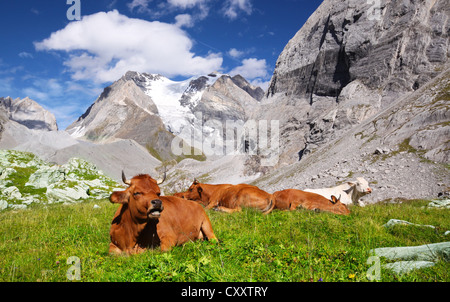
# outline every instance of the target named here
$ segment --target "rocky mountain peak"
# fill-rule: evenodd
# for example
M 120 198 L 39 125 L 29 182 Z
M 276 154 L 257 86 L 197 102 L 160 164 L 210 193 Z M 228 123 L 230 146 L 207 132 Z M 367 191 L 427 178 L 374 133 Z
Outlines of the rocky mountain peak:
M 23 125 L 30 129 L 41 130 L 57 131 L 58 129 L 56 120 L 54 115 L 45 109 L 40 105 L 36 102 L 28 97 L 22 99 L 18 98 L 14 100 L 10 97 L 3 98 L 3 96 L 0 100 L 0 110 L 4 111 L 5 115 L 11 120 Z
M 261 100 L 264 96 L 264 91 L 261 87 L 255 86 L 249 83 L 244 77 L 239 74 L 232 77 L 232 79 L 233 83 L 245 91 L 251 96 L 258 101 L 262 101 Z
M 356 79 L 361 80 L 363 84 L 373 89 L 380 89 L 386 92 L 384 98 L 387 102 L 400 93 L 414 91 L 439 73 L 435 70 L 448 60 L 448 39 L 450 10 L 446 0 L 427 1 L 398 1 L 388 0 L 375 2 L 371 1 L 350 0 L 342 1 L 325 0 L 287 45 L 277 61 L 275 71 L 268 92 L 268 97 L 278 93 L 300 96 L 313 100 L 313 95 L 337 97 L 346 85 Z

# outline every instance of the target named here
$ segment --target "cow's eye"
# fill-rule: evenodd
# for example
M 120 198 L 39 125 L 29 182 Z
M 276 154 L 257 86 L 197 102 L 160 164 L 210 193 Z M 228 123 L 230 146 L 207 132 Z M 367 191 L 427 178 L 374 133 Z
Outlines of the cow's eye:
M 133 195 L 136 197 L 140 195 L 141 195 L 143 194 L 139 192 L 135 192 Z
M 157 196 L 160 196 L 162 194 L 160 193 L 156 193 Z

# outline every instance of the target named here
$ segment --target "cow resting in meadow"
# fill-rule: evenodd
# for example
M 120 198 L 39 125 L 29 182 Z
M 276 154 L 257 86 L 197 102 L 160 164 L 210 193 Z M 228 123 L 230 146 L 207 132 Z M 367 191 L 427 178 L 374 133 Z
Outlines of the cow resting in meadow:
M 195 179 L 193 183 L 189 188 L 187 192 L 179 193 L 177 195 L 189 200 L 197 201 L 202 204 L 208 209 L 213 209 L 229 213 L 237 212 L 242 210 L 242 207 L 247 207 L 259 209 L 264 214 L 268 214 L 273 210 L 275 203 L 274 196 L 262 190 L 255 186 L 244 184 L 235 185 L 227 184 L 213 185 L 200 183 Z
M 112 221 L 110 232 L 111 241 L 109 250 L 110 254 L 133 254 L 140 253 L 149 248 L 160 246 L 162 251 L 169 251 L 173 246 L 181 245 L 189 241 L 200 239 L 216 240 L 211 223 L 202 206 L 197 203 L 170 196 L 160 196 L 159 182 L 147 175 L 138 175 L 128 181 L 122 172 L 122 179 L 129 187 L 123 191 L 113 192 L 110 197 L 110 202 L 121 204 L 116 212 Z
M 294 210 L 299 207 L 304 208 L 309 210 L 330 212 L 335 214 L 346 215 L 350 214 L 348 207 L 344 204 L 340 202 L 339 198 L 337 198 L 333 195 L 330 200 L 318 194 L 294 189 L 285 189 L 287 190 L 278 191 L 274 193 L 276 204 L 274 209 L 287 210 Z
M 364 207 L 365 203 L 359 199 L 373 191 L 369 186 L 368 181 L 361 177 L 357 177 L 356 181 L 351 181 L 331 188 L 313 189 L 306 189 L 303 191 L 319 194 L 330 200 L 332 195 L 337 196 L 341 195 L 341 203 L 348 205 L 353 204 L 358 205 Z

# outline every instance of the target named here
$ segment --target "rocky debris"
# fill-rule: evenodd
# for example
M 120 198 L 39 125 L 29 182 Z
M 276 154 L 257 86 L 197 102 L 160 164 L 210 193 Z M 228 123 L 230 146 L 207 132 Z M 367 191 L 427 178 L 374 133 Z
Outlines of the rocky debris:
M 1 173 L 0 184 L 0 209 L 4 210 L 7 208 L 22 209 L 33 203 L 41 203 L 80 202 L 84 200 L 95 199 L 103 199 L 108 198 L 112 191 L 118 184 L 98 170 L 96 166 L 79 158 L 71 158 L 66 164 L 60 165 L 52 165 L 41 160 L 32 154 L 28 153 L 10 150 L 0 150 L 0 169 Z
M 6 200 L 2 199 L 0 199 L 0 211 L 6 209 L 8 206 L 8 204 Z
M 25 185 L 28 186 L 32 186 L 36 188 L 47 188 L 51 184 L 64 180 L 66 175 L 67 170 L 60 166 L 54 165 L 56 166 L 43 166 L 36 171 L 35 173 L 31 174 L 28 181 Z
M 388 148 L 379 148 L 381 147 L 377 148 L 376 149 L 373 154 L 377 155 L 388 154 L 389 154 L 391 150 Z
M 27 97 L 23 99 L 18 98 L 14 100 L 9 97 L 4 98 L 0 98 L 0 107 L 7 115 L 9 119 L 17 122 L 25 126 L 30 129 L 53 131 L 57 131 L 58 129 L 55 117 L 53 114 L 46 110 L 36 102 Z
M 432 200 L 427 206 L 429 208 L 447 209 L 450 209 L 450 199 L 434 199 L 436 200 Z

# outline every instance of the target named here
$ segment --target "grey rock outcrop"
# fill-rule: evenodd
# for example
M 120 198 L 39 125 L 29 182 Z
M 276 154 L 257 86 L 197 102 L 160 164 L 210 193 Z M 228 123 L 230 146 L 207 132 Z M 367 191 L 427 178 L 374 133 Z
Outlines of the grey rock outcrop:
M 118 183 L 108 177 L 94 165 L 79 158 L 72 158 L 62 165 L 56 165 L 45 162 L 36 156 L 30 153 L 11 150 L 0 150 L 0 211 L 7 208 L 20 209 L 26 209 L 31 203 L 59 203 L 64 202 L 68 203 L 79 202 L 91 199 L 103 199 L 108 198 L 114 188 L 118 187 Z
M 378 8 L 375 2 L 354 0 L 338 1 L 325 0 L 285 48 L 277 61 L 276 68 L 267 94 L 285 93 L 308 98 L 312 104 L 314 95 L 338 97 L 342 89 L 351 82 L 357 79 L 370 88 L 394 92 L 414 91 L 431 78 L 435 76 L 439 67 L 448 60 L 449 7 L 445 0 L 429 1 L 397 1 L 383 0 Z
M 214 84 L 207 88 L 203 94 L 197 106 L 192 110 L 195 112 L 201 112 L 203 117 L 203 122 L 213 119 L 223 121 L 230 120 L 237 121 L 235 120 L 246 121 L 251 112 L 255 110 L 255 106 L 258 104 L 257 100 L 235 83 L 236 80 L 226 75 L 223 75 L 214 82 Z M 244 84 L 245 79 L 236 76 L 233 78 L 240 79 L 239 84 L 243 87 L 251 87 Z
M 413 270 L 434 266 L 437 261 L 450 261 L 450 242 L 442 242 L 440 243 L 427 244 L 419 246 L 395 247 L 376 248 L 370 251 L 371 254 L 396 262 L 383 264 L 383 267 L 393 271 L 398 274 L 402 274 L 410 272 Z
M 30 129 L 54 131 L 57 131 L 58 129 L 55 117 L 53 114 L 46 110 L 40 105 L 34 101 L 27 97 L 23 99 L 18 98 L 14 100 L 9 97 L 4 98 L 0 98 L 0 111 L 3 111 L 7 118 L 23 125 Z M 1 125 L 0 127 L 0 133 L 1 131 Z
M 389 260 L 406 260 L 429 261 L 435 261 L 439 259 L 442 259 L 446 261 L 450 261 L 450 242 L 440 242 L 442 243 L 427 244 L 419 246 L 397 247 L 393 247 L 377 248 L 371 251 L 377 256 L 383 257 Z
M 392 271 L 397 274 L 403 274 L 408 273 L 414 270 L 430 267 L 434 266 L 436 262 L 428 261 L 396 261 L 398 262 L 384 264 L 383 267 Z
M 263 98 L 265 93 L 263 89 L 259 87 L 253 85 L 249 83 L 248 82 L 245 78 L 238 74 L 238 75 L 233 76 L 232 79 L 233 83 L 249 94 L 252 97 L 258 101 L 259 101 Z
M 450 209 L 450 199 L 438 199 L 436 200 L 432 200 L 427 206 L 428 208 L 443 209 Z

